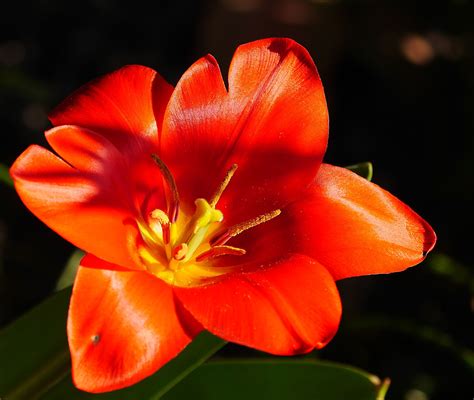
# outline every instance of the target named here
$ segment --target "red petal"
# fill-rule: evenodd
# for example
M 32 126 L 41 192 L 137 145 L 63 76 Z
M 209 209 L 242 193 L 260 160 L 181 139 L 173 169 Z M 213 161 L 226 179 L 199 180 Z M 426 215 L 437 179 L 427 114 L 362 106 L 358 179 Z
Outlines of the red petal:
M 122 151 L 126 154 L 130 154 L 153 145 L 157 138 L 157 125 L 161 129 L 161 121 L 163 113 L 173 88 L 167 83 L 153 70 L 142 66 L 133 65 L 122 68 L 93 81 L 85 85 L 70 96 L 50 114 L 50 119 L 55 126 L 62 125 L 77 125 L 95 131 L 104 135 Z
M 176 294 L 191 314 L 209 331 L 227 340 L 275 354 L 289 355 L 307 352 L 315 348 L 321 348 L 334 336 L 340 320 L 341 308 L 339 296 L 333 279 L 324 267 L 307 256 L 295 255 L 247 273 L 237 273 L 227 276 L 216 283 L 194 288 L 174 288 Z
M 210 198 L 231 164 L 237 163 L 239 168 L 219 204 L 230 223 L 280 207 L 292 199 L 309 183 L 319 166 L 326 148 L 328 128 L 328 117 L 325 99 L 320 79 L 311 57 L 303 47 L 289 39 L 266 39 L 240 46 L 235 53 L 229 72 L 229 89 L 227 93 L 216 61 L 210 55 L 200 59 L 182 77 L 171 97 L 165 116 L 161 141 L 161 154 L 176 177 L 183 196 L 189 203 L 198 197 Z
M 133 384 L 152 374 L 181 351 L 197 333 L 196 322 L 175 301 L 171 288 L 160 280 L 145 272 L 123 272 L 99 270 L 80 267 L 76 279 L 69 311 L 68 328 L 68 336 L 72 359 L 72 373 L 75 384 L 79 389 L 96 393 L 119 389 Z
M 46 137 L 49 143 L 53 148 L 63 159 L 76 168 L 83 171 L 94 172 L 101 181 L 100 190 L 109 190 L 114 192 L 116 197 L 115 202 L 120 202 L 130 209 L 132 215 L 141 214 L 145 219 L 149 212 L 156 208 L 166 208 L 161 173 L 151 157 L 152 150 L 138 154 L 130 154 L 129 149 L 125 149 L 121 152 L 105 137 L 92 131 L 74 126 L 61 126 L 46 132 Z
M 90 253 L 86 253 L 79 264 L 84 267 L 97 269 L 104 270 L 119 271 L 126 272 L 131 270 L 131 268 L 125 268 L 119 265 L 107 262 L 97 257 Z M 145 269 L 140 269 L 143 271 Z
M 130 249 L 138 235 L 135 223 L 130 224 L 131 211 L 128 202 L 129 198 L 120 184 L 120 176 L 114 176 L 113 171 L 121 168 L 119 154 L 113 146 L 106 146 L 102 138 L 88 131 L 64 127 L 52 131 L 48 139 L 67 153 L 73 165 L 82 168 L 82 171 L 71 166 L 44 148 L 37 146 L 31 146 L 18 158 L 11 169 L 16 189 L 25 205 L 40 219 L 51 228 L 76 246 L 109 261 L 119 265 L 132 268 L 134 263 L 130 256 Z M 78 146 L 67 148 L 66 142 L 60 143 L 60 137 L 67 137 L 67 132 L 77 140 Z
M 336 280 L 354 276 L 398 272 L 421 262 L 436 243 L 436 236 L 430 225 L 406 205 L 389 193 L 376 185 L 343 168 L 322 164 L 314 183 L 310 188 L 304 198 L 286 207 L 281 215 L 275 219 L 242 235 L 242 237 L 230 244 L 245 248 L 247 255 L 235 260 L 236 263 L 246 262 L 244 257 L 267 258 L 286 251 L 305 254 L 317 260 L 328 269 Z

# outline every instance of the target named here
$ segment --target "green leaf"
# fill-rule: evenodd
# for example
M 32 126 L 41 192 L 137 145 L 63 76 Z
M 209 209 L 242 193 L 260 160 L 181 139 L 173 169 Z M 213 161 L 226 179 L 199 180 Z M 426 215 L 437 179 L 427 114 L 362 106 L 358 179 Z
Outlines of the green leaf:
M 74 282 L 78 267 L 81 260 L 85 253 L 77 248 L 71 255 L 67 262 L 65 267 L 58 280 L 56 284 L 56 291 L 61 290 L 67 287 L 72 285 Z
M 436 274 L 437 274 L 457 285 L 462 286 L 467 286 L 472 294 L 474 291 L 474 274 L 470 268 L 458 262 L 448 255 L 440 253 L 435 253 L 430 255 L 428 262 L 430 267 L 426 270 Z
M 214 336 L 207 332 L 203 332 L 177 357 L 168 363 L 152 376 L 130 387 L 117 391 L 101 394 L 92 395 L 88 393 L 80 391 L 73 386 L 70 375 L 69 375 L 50 390 L 40 399 L 44 400 L 62 400 L 66 399 L 70 400 L 83 399 L 114 400 L 118 399 L 123 400 L 152 400 L 160 398 L 216 352 L 227 343 L 223 340 Z
M 13 187 L 13 181 L 9 173 L 9 171 L 8 167 L 3 164 L 0 163 L 0 181 L 3 182 L 9 186 Z
M 238 361 L 212 361 L 200 367 L 164 396 L 162 400 L 172 400 L 189 399 L 192 393 L 193 400 L 203 399 L 207 400 L 278 399 L 293 399 L 338 400 L 344 399 L 357 400 L 383 400 L 388 386 L 388 381 L 381 383 L 379 378 L 358 369 L 334 363 L 311 360 L 294 360 L 282 359 L 258 360 Z
M 474 352 L 470 349 L 460 345 L 448 334 L 430 326 L 419 322 L 400 318 L 391 318 L 381 315 L 374 315 L 367 317 L 359 318 L 350 325 L 350 329 L 362 333 L 369 332 L 371 333 L 383 331 L 393 332 L 408 336 L 443 349 L 450 352 L 461 361 L 470 371 L 474 372 Z
M 373 166 L 371 162 L 363 162 L 361 163 L 356 164 L 348 166 L 344 168 L 348 169 L 371 182 L 373 175 Z
M 66 332 L 67 311 L 72 288 L 67 288 L 57 293 L 0 332 L 0 399 L 15 400 L 56 399 L 60 400 L 89 399 L 92 395 L 78 390 L 72 385 L 70 373 L 70 360 Z M 181 354 L 162 368 L 154 375 L 136 385 L 119 391 L 101 395 L 94 395 L 93 399 L 154 399 L 162 395 L 221 348 L 226 342 L 205 332 L 197 337 Z
M 68 372 L 70 362 L 66 334 L 66 322 L 68 303 L 71 292 L 70 288 L 59 292 L 0 332 L 0 398 L 9 400 L 28 399 L 35 399 L 64 377 Z

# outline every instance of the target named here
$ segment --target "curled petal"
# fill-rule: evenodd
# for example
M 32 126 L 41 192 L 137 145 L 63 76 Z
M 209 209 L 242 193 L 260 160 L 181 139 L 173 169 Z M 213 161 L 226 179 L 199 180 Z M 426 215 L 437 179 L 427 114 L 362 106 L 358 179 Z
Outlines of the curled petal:
M 11 169 L 11 174 L 14 180 L 16 189 L 25 205 L 41 220 L 52 229 L 76 246 L 109 261 L 122 266 L 133 268 L 134 262 L 130 255 L 130 250 L 138 234 L 135 225 L 129 223 L 131 212 L 128 201 L 129 195 L 125 193 L 118 179 L 113 179 L 112 171 L 121 166 L 119 154 L 113 146 L 103 147 L 104 143 L 100 137 L 89 132 L 76 129 L 58 128 L 48 138 L 59 145 L 58 135 L 62 129 L 76 136 L 79 146 L 67 150 L 72 165 L 67 163 L 40 146 L 31 146 L 17 159 Z M 88 139 L 88 147 L 83 148 L 80 144 L 84 144 Z M 74 165 L 79 166 L 82 170 L 75 168 Z
M 152 69 L 137 65 L 129 65 L 112 72 L 85 85 L 72 94 L 50 114 L 50 119 L 55 126 L 64 125 L 75 125 L 97 133 L 118 149 L 127 168 L 115 171 L 116 177 L 122 179 L 129 184 L 127 189 L 134 197 L 135 207 L 145 215 L 164 201 L 160 174 L 153 165 L 151 155 L 157 152 L 158 134 L 161 129 L 165 109 L 173 89 L 163 78 Z M 78 146 L 75 136 L 63 139 Z M 124 180 L 124 174 L 129 175 L 130 181 Z
M 137 65 L 130 65 L 99 78 L 83 86 L 71 95 L 50 114 L 50 119 L 55 126 L 64 125 L 77 125 L 97 132 L 105 136 L 122 151 L 127 154 L 138 152 L 153 145 L 157 138 L 157 132 L 161 125 L 163 113 L 173 88 L 167 83 L 152 69 Z
M 238 164 L 238 169 L 218 204 L 231 224 L 279 207 L 296 197 L 312 179 L 319 166 L 326 148 L 328 129 L 328 116 L 323 89 L 316 68 L 307 51 L 300 45 L 289 39 L 266 39 L 239 46 L 233 58 L 229 73 L 229 87 L 227 91 L 218 66 L 213 56 L 206 56 L 198 61 L 183 75 L 171 97 L 165 114 L 161 139 L 161 155 L 175 175 L 188 203 L 199 197 L 210 198 L 232 163 Z
M 185 310 L 175 301 L 171 288 L 160 280 L 145 272 L 121 272 L 80 267 L 75 283 L 69 311 L 68 324 L 68 336 L 72 359 L 72 372 L 75 385 L 85 391 L 96 393 L 119 389 L 133 384 L 150 375 L 180 352 L 200 330 L 199 326 Z
M 204 286 L 189 288 L 174 288 L 175 292 L 185 307 L 207 330 L 227 340 L 274 354 L 289 355 L 308 352 L 315 348 L 321 348 L 334 336 L 340 320 L 341 306 L 338 292 L 333 279 L 326 269 L 308 257 L 300 255 L 293 255 L 270 264 L 265 265 L 248 272 L 233 273 L 215 282 Z
M 398 272 L 420 263 L 434 246 L 436 239 L 436 235 L 428 223 L 406 205 L 389 193 L 376 185 L 343 168 L 323 164 L 314 182 L 302 198 L 286 207 L 278 218 L 256 228 L 232 243 L 247 250 L 248 255 L 253 254 L 253 258 L 266 259 L 284 251 L 305 254 L 317 260 L 328 269 L 336 280 L 355 276 Z M 239 264 L 246 261 L 244 256 L 232 261 Z

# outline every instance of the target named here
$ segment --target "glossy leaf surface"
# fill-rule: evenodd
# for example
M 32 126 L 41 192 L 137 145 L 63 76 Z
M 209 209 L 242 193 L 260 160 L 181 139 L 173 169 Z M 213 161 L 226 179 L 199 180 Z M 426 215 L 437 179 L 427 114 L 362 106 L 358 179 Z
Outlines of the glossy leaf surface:
M 70 362 L 66 334 L 66 322 L 68 303 L 71 292 L 70 287 L 59 292 L 23 316 L 0 332 L 0 397 L 11 400 L 20 399 L 30 399 L 37 398 L 60 380 L 68 373 Z
M 56 283 L 56 290 L 61 290 L 72 285 L 74 282 L 75 277 L 81 260 L 84 256 L 84 252 L 76 248 L 73 252 L 67 262 L 66 265 L 58 279 Z
M 67 399 L 71 400 L 80 399 L 113 400 L 117 399 L 126 400 L 131 399 L 152 400 L 159 398 L 210 357 L 222 347 L 226 342 L 206 332 L 203 332 L 177 357 L 168 363 L 152 376 L 130 387 L 117 391 L 101 394 L 92 394 L 80 391 L 73 386 L 70 373 L 41 398 L 45 400 L 62 400 Z
M 357 369 L 334 363 L 311 360 L 292 360 L 273 359 L 269 360 L 221 361 L 210 362 L 202 366 L 191 374 L 165 396 L 163 400 L 178 400 L 190 398 L 191 393 L 194 400 L 205 400 L 224 399 L 228 400 L 253 399 L 293 399 L 338 400 L 344 399 L 359 400 L 383 400 L 383 396 L 378 398 L 381 386 L 379 378 Z

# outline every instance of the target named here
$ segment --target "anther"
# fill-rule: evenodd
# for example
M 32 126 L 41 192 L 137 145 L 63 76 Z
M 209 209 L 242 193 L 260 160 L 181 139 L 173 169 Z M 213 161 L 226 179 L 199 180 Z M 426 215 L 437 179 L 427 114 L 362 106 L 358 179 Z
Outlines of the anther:
M 201 262 L 213 258 L 224 255 L 242 255 L 246 254 L 246 250 L 244 249 L 231 246 L 215 246 L 204 252 L 200 254 L 196 257 L 196 262 Z
M 237 168 L 237 164 L 233 164 L 227 171 L 223 181 L 221 183 L 216 191 L 211 198 L 209 202 L 210 206 L 214 208 L 219 200 L 222 194 L 228 185 L 234 174 Z
M 281 214 L 281 210 L 279 209 L 266 213 L 242 223 L 240 223 L 229 228 L 227 230 L 216 236 L 210 241 L 211 246 L 219 246 L 224 244 L 233 237 L 237 236 L 244 231 L 264 223 L 276 217 Z
M 186 256 L 188 252 L 188 245 L 185 243 L 181 243 L 180 245 L 176 246 L 173 250 L 173 258 L 177 260 L 178 261 L 183 260 Z
M 163 211 L 159 209 L 154 209 L 150 214 L 150 218 L 157 220 L 160 225 L 161 225 L 163 238 L 163 243 L 167 245 L 170 241 L 170 221 L 168 215 Z
M 156 154 L 152 154 L 151 156 L 157 165 L 161 172 L 163 177 L 167 183 L 167 184 L 172 196 L 169 207 L 168 214 L 170 217 L 171 224 L 172 223 L 176 222 L 178 216 L 179 208 L 179 195 L 176 183 L 173 176 L 171 172 L 166 165 Z

